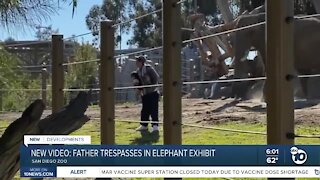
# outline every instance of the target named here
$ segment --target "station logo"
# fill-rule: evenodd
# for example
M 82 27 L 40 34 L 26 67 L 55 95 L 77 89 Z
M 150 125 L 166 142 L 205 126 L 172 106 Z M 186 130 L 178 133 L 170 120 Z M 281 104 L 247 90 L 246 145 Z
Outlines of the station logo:
M 290 150 L 292 161 L 296 164 L 301 165 L 305 163 L 308 157 L 306 152 L 302 149 L 300 149 L 296 147 L 292 147 Z

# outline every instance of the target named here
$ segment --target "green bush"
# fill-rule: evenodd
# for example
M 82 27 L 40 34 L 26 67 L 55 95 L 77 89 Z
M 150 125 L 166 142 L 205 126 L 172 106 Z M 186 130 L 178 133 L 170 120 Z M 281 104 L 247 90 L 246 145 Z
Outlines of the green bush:
M 1 97 L 2 102 L 1 106 L 1 110 L 6 111 L 20 111 L 25 109 L 33 100 L 41 98 L 41 91 L 26 91 L 23 89 L 40 89 L 41 85 L 41 78 L 40 74 L 35 73 L 34 75 L 29 72 L 25 72 L 22 68 L 18 68 L 18 58 L 8 52 L 2 48 L 0 48 L 0 69 L 1 67 L 0 76 Z

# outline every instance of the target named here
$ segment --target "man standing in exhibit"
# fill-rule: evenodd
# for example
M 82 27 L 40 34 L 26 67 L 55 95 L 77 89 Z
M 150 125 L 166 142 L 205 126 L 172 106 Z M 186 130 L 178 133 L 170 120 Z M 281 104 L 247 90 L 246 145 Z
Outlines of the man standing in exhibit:
M 157 87 L 147 87 L 142 89 L 141 97 L 142 101 L 141 120 L 142 121 L 140 126 L 135 130 L 140 131 L 148 130 L 148 125 L 149 124 L 144 121 L 149 121 L 149 117 L 151 116 L 152 122 L 152 132 L 156 132 L 159 131 L 158 125 L 159 117 L 158 119 L 159 97 L 159 92 Z M 159 76 L 157 72 L 155 70 L 151 65 L 146 63 L 146 58 L 143 56 L 137 56 L 136 59 L 137 72 L 140 78 L 142 86 L 143 85 L 154 85 L 158 84 Z

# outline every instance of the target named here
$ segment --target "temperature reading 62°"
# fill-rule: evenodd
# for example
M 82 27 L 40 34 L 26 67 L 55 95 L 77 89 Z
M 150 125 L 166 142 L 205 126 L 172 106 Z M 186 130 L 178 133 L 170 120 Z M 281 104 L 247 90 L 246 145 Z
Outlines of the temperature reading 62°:
M 266 161 L 268 164 L 273 164 L 277 163 L 278 159 L 278 157 L 268 157 L 267 156 Z

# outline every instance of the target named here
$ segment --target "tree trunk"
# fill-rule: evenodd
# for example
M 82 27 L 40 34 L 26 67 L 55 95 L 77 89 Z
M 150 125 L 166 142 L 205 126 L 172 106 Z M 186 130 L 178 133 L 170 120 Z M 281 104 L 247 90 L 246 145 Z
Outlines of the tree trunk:
M 220 11 L 221 11 L 222 17 L 224 21 L 224 24 L 228 24 L 234 20 L 234 17 L 232 13 L 231 13 L 229 1 L 227 0 L 217 0 L 217 5 Z M 222 36 L 220 37 L 222 44 L 224 44 L 224 46 L 222 46 L 220 42 L 219 46 L 224 49 L 225 53 L 225 55 L 223 55 L 219 58 L 222 59 L 222 57 L 226 57 L 233 56 L 233 51 L 229 44 L 227 37 L 228 36 Z M 232 22 L 231 24 L 233 24 Z
M 42 114 L 45 108 L 43 101 L 39 100 L 34 101 L 23 113 L 21 117 L 9 125 L 0 139 L 0 179 L 5 179 L 7 180 L 12 179 L 19 169 L 19 164 L 20 160 L 19 149 L 21 144 L 23 144 L 23 138 L 25 134 L 33 134 L 50 135 L 56 134 L 63 135 L 67 135 L 80 128 L 90 119 L 84 114 L 88 106 L 89 102 L 90 93 L 80 92 L 77 97 L 70 102 L 68 106 L 65 107 L 58 112 L 48 116 L 42 120 L 40 120 Z
M 217 5 L 220 11 L 221 11 L 222 17 L 225 23 L 225 24 L 229 22 L 233 21 L 234 17 L 233 19 L 233 15 L 230 10 L 230 6 L 228 0 L 217 0 Z
M 265 5 L 261 5 L 263 6 L 260 6 L 251 11 L 249 14 L 256 14 L 261 13 L 265 13 Z

